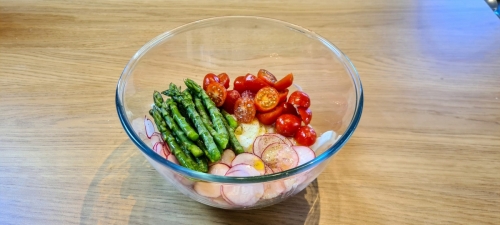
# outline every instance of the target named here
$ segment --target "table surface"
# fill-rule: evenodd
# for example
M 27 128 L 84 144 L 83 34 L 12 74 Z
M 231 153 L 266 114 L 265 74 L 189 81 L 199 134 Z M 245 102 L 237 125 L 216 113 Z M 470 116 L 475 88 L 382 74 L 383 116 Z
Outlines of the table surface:
M 500 224 L 500 214 L 500 22 L 483 0 L 458 2 L 441 0 L 322 1 L 165 1 L 161 0 L 133 1 L 29 1 L 3 0 L 0 4 L 0 224 L 285 224 Z M 132 55 L 145 43 L 160 33 L 195 20 L 222 15 L 256 15 L 284 20 L 310 29 L 330 40 L 347 54 L 359 71 L 364 87 L 365 105 L 360 125 L 348 143 L 325 170 L 305 191 L 278 205 L 251 211 L 227 211 L 204 206 L 180 194 L 153 169 L 128 138 L 118 120 L 114 103 L 116 82 L 122 70 Z

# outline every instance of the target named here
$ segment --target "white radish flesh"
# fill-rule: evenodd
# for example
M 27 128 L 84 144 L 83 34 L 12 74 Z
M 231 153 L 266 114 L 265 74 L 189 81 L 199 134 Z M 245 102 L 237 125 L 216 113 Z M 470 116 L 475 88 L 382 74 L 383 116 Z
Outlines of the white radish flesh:
M 224 163 L 228 165 L 231 165 L 231 163 L 236 156 L 233 150 L 229 149 L 225 149 L 221 157 L 221 161 L 219 162 Z
M 167 160 L 175 164 L 179 165 L 179 163 L 175 156 L 173 154 L 169 154 L 167 157 Z
M 262 199 L 269 199 L 277 197 L 285 191 L 285 187 L 283 182 L 280 180 L 275 181 L 269 182 L 264 184 L 264 194 L 262 197 Z
M 261 158 L 253 154 L 249 153 L 241 153 L 234 158 L 231 164 L 234 167 L 241 164 L 249 165 L 259 172 L 259 175 L 264 175 L 265 173 L 265 165 Z
M 253 205 L 263 196 L 264 192 L 264 185 L 261 183 L 257 183 L 255 184 L 248 184 L 226 185 L 222 185 L 222 195 L 229 203 L 240 206 L 249 206 Z M 233 176 L 238 177 L 245 176 L 245 174 L 250 175 L 250 173 L 259 173 L 254 168 L 247 165 L 240 164 L 235 167 L 243 167 L 248 169 L 243 170 L 235 169 L 234 171 L 230 172 L 234 167 L 229 170 L 226 176 Z M 249 172 L 244 172 L 248 170 Z M 253 169 L 253 172 L 250 172 Z
M 146 117 L 144 119 L 144 125 L 146 133 L 146 135 L 148 138 L 152 138 L 151 137 L 155 131 L 155 129 L 153 124 L 151 120 Z
M 161 134 L 157 132 L 154 132 L 150 137 L 150 141 L 153 147 L 156 143 L 159 143 L 157 142 L 162 143 L 163 143 L 163 141 L 161 137 Z
M 298 156 L 299 160 L 297 166 L 299 166 L 305 163 L 310 161 L 316 157 L 315 152 L 311 149 L 309 147 L 303 146 L 292 146 L 293 150 L 295 150 Z
M 145 125 L 144 124 L 144 119 L 142 118 L 137 118 L 133 120 L 132 123 L 131 122 L 133 128 L 139 136 L 142 135 L 146 135 Z
M 289 139 L 282 135 L 275 133 L 271 134 L 267 134 L 270 135 L 274 136 L 276 137 L 280 139 L 281 139 L 281 141 L 289 146 L 292 146 L 293 144 Z
M 256 138 L 253 144 L 253 152 L 255 155 L 260 157 L 262 154 L 262 153 L 270 144 L 282 142 L 282 141 L 278 136 L 274 135 L 261 135 Z
M 220 196 L 221 194 L 221 184 L 216 183 L 202 182 L 196 182 L 194 185 L 194 190 L 199 194 L 206 197 L 216 198 Z M 230 168 L 226 164 L 218 163 L 210 167 L 208 173 L 211 174 L 218 175 L 222 176 L 225 175 Z
M 266 165 L 268 165 L 274 172 L 278 172 L 287 170 L 296 167 L 298 163 L 298 156 L 296 152 L 291 147 L 286 144 L 282 143 L 274 143 L 267 147 L 264 151 L 262 155 L 262 159 Z
M 164 150 L 163 143 L 160 142 L 156 142 L 154 145 L 153 150 L 159 155 L 166 159 L 167 158 L 167 154 L 165 154 Z

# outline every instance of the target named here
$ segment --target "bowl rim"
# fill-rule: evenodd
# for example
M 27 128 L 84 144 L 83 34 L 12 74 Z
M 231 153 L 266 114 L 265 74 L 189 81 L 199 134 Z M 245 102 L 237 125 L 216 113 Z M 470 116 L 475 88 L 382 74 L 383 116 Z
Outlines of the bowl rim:
M 256 183 L 272 181 L 292 176 L 312 169 L 338 152 L 346 143 L 350 138 L 358 125 L 361 117 L 364 101 L 362 84 L 358 73 L 351 61 L 344 53 L 333 44 L 321 36 L 303 27 L 283 21 L 271 18 L 252 16 L 223 16 L 221 17 L 215 17 L 199 20 L 182 25 L 161 34 L 152 39 L 140 48 L 129 61 L 122 72 L 118 81 L 115 96 L 116 107 L 119 119 L 125 131 L 134 144 L 145 154 L 151 159 L 175 172 L 188 177 L 209 182 L 230 183 Z M 142 140 L 134 131 L 127 117 L 125 109 L 122 100 L 125 83 L 124 79 L 128 77 L 141 57 L 146 54 L 149 50 L 176 34 L 181 33 L 198 24 L 228 20 L 232 19 L 249 19 L 265 21 L 286 27 L 292 29 L 319 41 L 335 54 L 342 63 L 347 71 L 351 76 L 356 93 L 356 106 L 351 121 L 343 135 L 330 147 L 321 154 L 312 160 L 289 170 L 266 175 L 249 177 L 229 177 L 209 174 L 191 170 L 171 162 L 162 157 L 156 153 L 147 145 Z

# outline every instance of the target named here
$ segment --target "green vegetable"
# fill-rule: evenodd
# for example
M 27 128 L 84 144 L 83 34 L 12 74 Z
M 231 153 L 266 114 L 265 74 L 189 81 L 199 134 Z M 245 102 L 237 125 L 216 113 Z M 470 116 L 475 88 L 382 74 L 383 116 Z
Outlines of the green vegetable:
M 161 114 L 168 127 L 171 131 L 173 131 L 174 136 L 178 139 L 182 146 L 183 146 L 196 157 L 201 157 L 204 153 L 195 143 L 190 140 L 175 122 L 170 113 L 167 109 L 168 107 L 166 102 L 163 102 L 160 109 L 155 106 L 155 107 Z
M 184 82 L 188 88 L 200 98 L 208 111 L 210 115 L 210 117 L 214 127 L 218 134 L 227 139 L 228 139 L 228 133 L 224 126 L 223 121 L 223 117 L 220 112 L 219 110 L 214 103 L 201 87 L 197 83 L 192 80 L 188 79 L 187 78 Z M 226 144 L 227 146 L 227 141 Z
M 230 114 L 224 110 L 221 110 L 222 115 L 223 115 L 230 127 L 234 129 L 237 128 L 238 124 L 237 120 Z
M 205 126 L 214 139 L 222 155 L 223 150 L 227 147 L 228 139 L 222 135 L 216 132 L 213 128 L 204 106 L 203 105 L 199 97 L 194 97 L 194 103 L 197 110 L 200 115 L 203 122 Z M 189 97 L 191 97 L 191 94 L 189 94 Z M 185 95 L 188 96 L 188 94 Z
M 172 134 L 170 130 L 166 127 L 166 123 L 165 122 L 162 118 L 160 113 L 156 110 L 152 108 L 149 112 L 150 114 L 154 119 L 158 129 L 161 133 L 164 140 L 166 142 L 170 149 L 172 153 L 176 157 L 180 164 L 180 165 L 192 170 L 199 170 L 197 164 L 190 158 L 184 153 L 182 149 L 176 141 L 175 137 Z
M 171 99 L 170 99 L 166 101 L 168 108 L 172 114 L 173 119 L 175 120 L 181 129 L 187 136 L 190 140 L 194 141 L 198 140 L 199 136 L 191 125 L 187 122 L 186 118 L 182 116 L 175 102 Z
M 236 155 L 237 154 L 243 153 L 245 152 L 244 149 L 239 142 L 236 136 L 235 135 L 234 129 L 230 126 L 226 120 L 223 120 L 223 122 L 227 131 L 229 135 L 229 142 L 232 148 Z
M 169 96 L 177 102 L 184 106 L 190 119 L 191 119 L 197 130 L 199 135 L 203 141 L 207 149 L 207 156 L 211 162 L 217 161 L 221 158 L 221 154 L 216 144 L 215 143 L 213 138 L 208 131 L 203 122 L 200 116 L 196 110 L 193 101 L 187 96 L 188 92 L 181 93 L 178 87 L 177 88 L 174 84 L 170 84 L 170 88 L 162 93 Z M 168 104 L 171 105 L 172 103 Z

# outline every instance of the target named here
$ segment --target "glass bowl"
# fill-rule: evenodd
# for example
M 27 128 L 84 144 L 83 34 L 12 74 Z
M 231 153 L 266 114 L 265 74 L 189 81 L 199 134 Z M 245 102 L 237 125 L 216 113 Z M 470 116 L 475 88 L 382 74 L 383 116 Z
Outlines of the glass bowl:
M 129 137 L 158 172 L 182 193 L 203 204 L 225 209 L 249 209 L 260 208 L 278 203 L 301 191 L 321 173 L 332 158 L 350 138 L 360 120 L 363 103 L 363 93 L 360 79 L 354 67 L 348 58 L 330 42 L 311 31 L 296 25 L 273 19 L 244 16 L 212 18 L 189 23 L 157 36 L 142 47 L 130 60 L 123 71 L 117 85 L 116 96 L 116 107 L 120 121 Z M 227 73 L 233 82 L 235 77 L 250 73 L 256 75 L 259 69 L 266 69 L 280 79 L 289 73 L 294 73 L 294 84 L 291 88 L 290 93 L 297 89 L 301 89 L 310 95 L 313 115 L 311 125 L 316 131 L 320 140 L 315 145 L 316 158 L 304 164 L 286 171 L 267 175 L 250 177 L 227 177 L 193 171 L 173 163 L 153 151 L 150 141 L 132 125 L 132 121 L 144 119 L 153 103 L 152 95 L 154 90 L 163 91 L 172 83 L 184 86 L 183 79 L 190 78 L 200 84 L 207 73 Z M 193 187 L 198 184 L 214 186 L 231 185 L 245 195 L 245 188 L 254 185 L 263 185 L 266 191 L 274 185 L 282 187 L 278 193 L 268 193 L 256 202 L 249 204 L 234 204 L 225 200 L 223 196 L 209 197 L 198 194 Z

